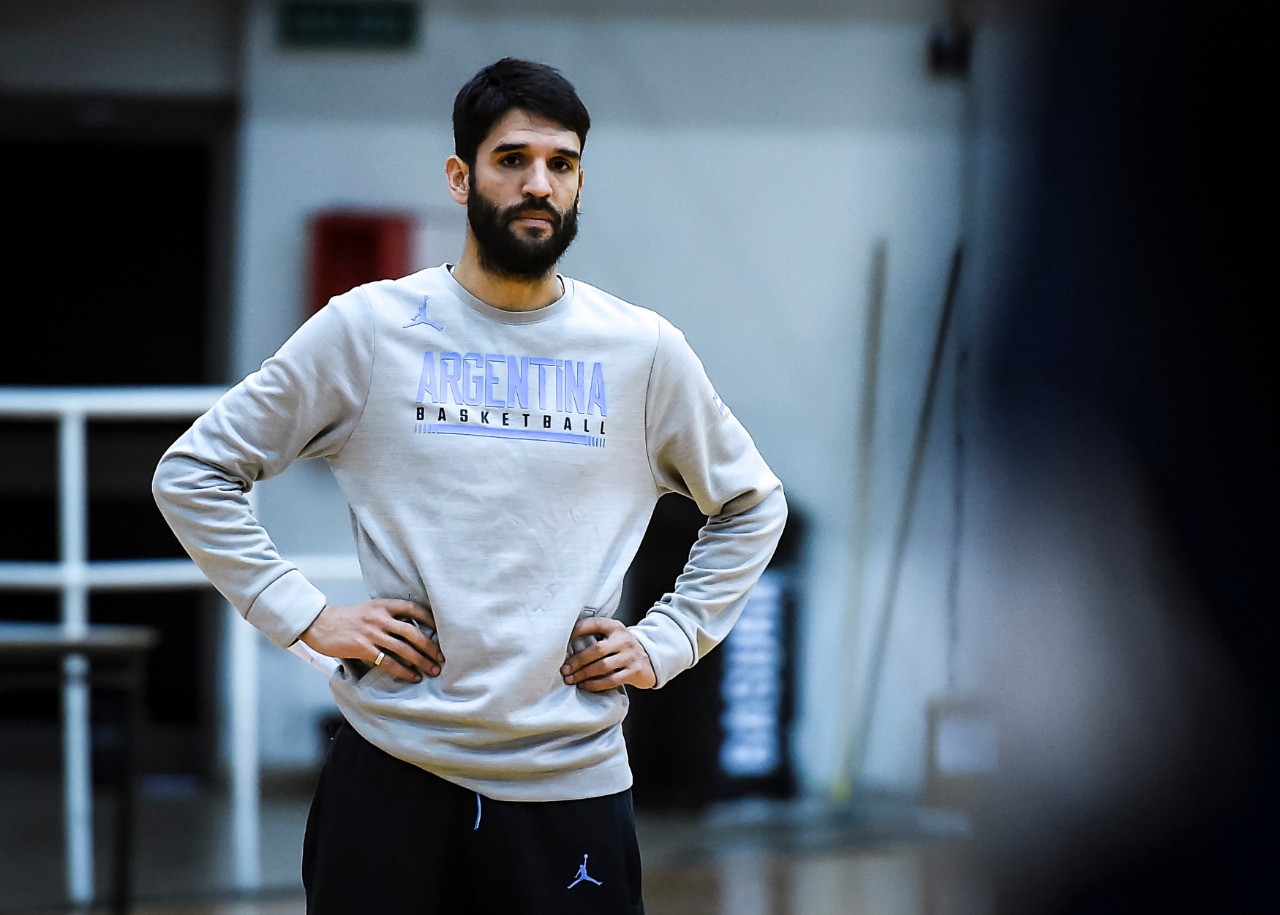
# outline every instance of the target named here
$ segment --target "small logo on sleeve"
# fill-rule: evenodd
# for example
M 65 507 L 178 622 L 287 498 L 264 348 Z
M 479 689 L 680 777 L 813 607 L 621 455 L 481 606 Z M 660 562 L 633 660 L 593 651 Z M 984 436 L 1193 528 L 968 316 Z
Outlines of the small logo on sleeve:
M 443 325 L 429 319 L 427 313 L 429 296 L 424 294 L 422 302 L 416 313 L 407 324 L 403 325 L 403 329 L 418 326 L 429 326 L 439 331 L 443 331 Z

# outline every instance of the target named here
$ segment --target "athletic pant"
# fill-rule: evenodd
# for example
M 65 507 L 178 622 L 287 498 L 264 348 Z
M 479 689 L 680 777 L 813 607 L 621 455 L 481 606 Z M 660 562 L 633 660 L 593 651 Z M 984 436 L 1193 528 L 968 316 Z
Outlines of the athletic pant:
M 384 753 L 344 723 L 333 738 L 319 779 L 306 826 L 301 870 L 309 915 L 643 915 L 640 860 L 630 791 L 603 797 L 555 802 L 507 802 L 488 799 Z

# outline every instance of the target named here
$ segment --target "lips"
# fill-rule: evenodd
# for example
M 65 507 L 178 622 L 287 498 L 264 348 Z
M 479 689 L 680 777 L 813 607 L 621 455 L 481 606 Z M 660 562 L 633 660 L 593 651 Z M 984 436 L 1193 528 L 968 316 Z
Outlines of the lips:
M 558 215 L 550 209 L 525 207 L 514 212 L 508 219 L 508 223 L 523 222 L 527 224 L 552 227 L 557 227 L 560 222 Z

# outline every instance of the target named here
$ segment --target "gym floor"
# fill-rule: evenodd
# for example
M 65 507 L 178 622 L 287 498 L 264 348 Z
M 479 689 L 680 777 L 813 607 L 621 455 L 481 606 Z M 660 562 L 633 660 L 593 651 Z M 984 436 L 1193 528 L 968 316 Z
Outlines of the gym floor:
M 980 880 L 962 866 L 968 832 L 964 818 L 881 798 L 843 810 L 800 801 L 747 800 L 713 806 L 698 812 L 638 812 L 638 825 L 645 870 L 646 910 L 652 915 L 988 915 L 992 909 Z M 134 868 L 134 915 L 302 915 L 303 903 L 298 874 L 301 838 L 309 799 L 303 790 L 264 790 L 261 809 L 262 889 L 251 893 L 236 891 L 229 805 L 221 792 L 189 783 L 153 781 L 143 783 L 137 806 L 138 830 Z M 85 910 L 66 903 L 59 778 L 56 774 L 0 773 L 0 913 L 107 915 L 106 901 Z M 109 891 L 112 798 L 106 793 L 95 799 L 97 893 L 104 901 Z

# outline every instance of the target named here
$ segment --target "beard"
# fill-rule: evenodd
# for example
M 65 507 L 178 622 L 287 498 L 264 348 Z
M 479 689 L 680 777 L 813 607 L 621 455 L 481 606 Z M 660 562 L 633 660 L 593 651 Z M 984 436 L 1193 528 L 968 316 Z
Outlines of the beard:
M 473 183 L 467 202 L 468 223 L 477 242 L 480 265 L 488 272 L 509 279 L 531 280 L 541 278 L 549 273 L 576 237 L 578 229 L 578 197 L 570 209 L 562 213 L 545 200 L 528 199 L 514 206 L 502 208 L 482 193 Z M 510 224 L 519 212 L 540 211 L 551 217 L 550 231 L 544 238 L 524 238 L 511 229 Z

